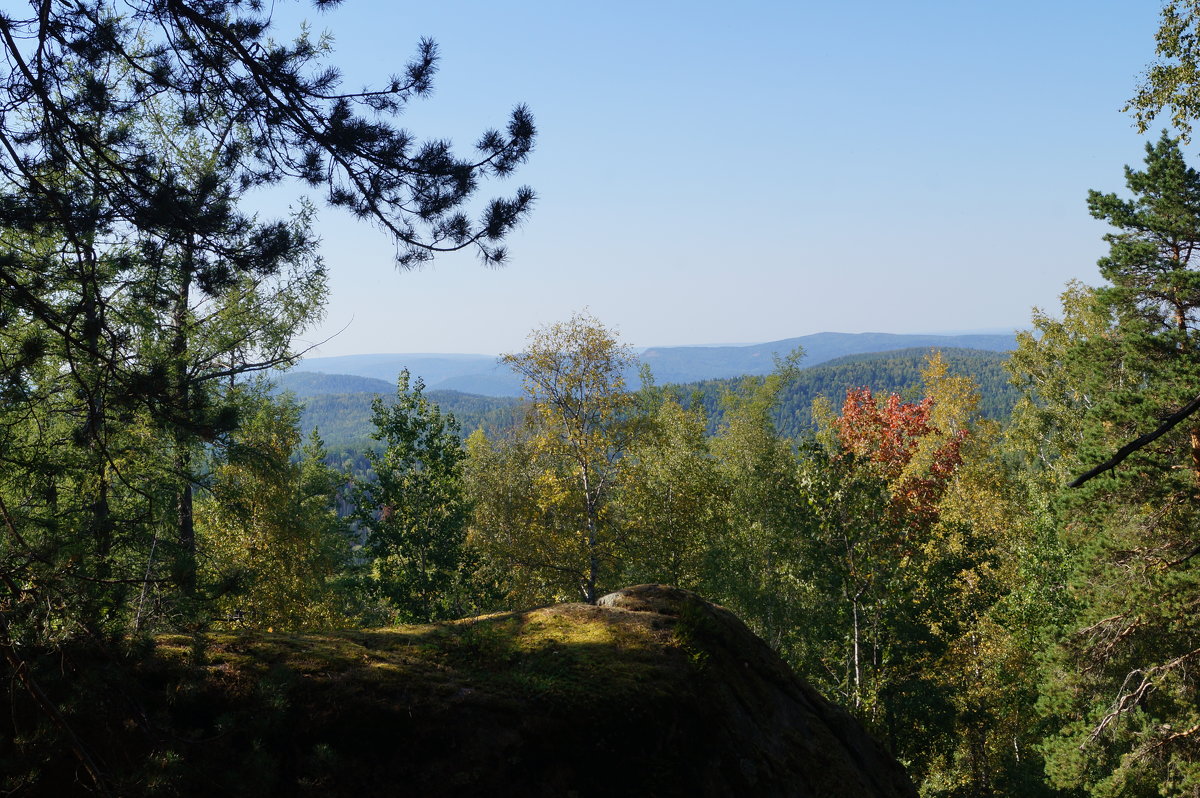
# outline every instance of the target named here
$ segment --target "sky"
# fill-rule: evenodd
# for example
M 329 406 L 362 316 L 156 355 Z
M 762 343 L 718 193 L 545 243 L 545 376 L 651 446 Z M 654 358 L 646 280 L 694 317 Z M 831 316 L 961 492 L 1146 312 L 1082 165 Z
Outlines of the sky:
M 331 279 L 326 318 L 299 337 L 316 355 L 405 352 L 494 354 L 519 351 L 531 330 L 586 309 L 634 346 L 765 342 L 825 331 L 899 333 L 1008 330 L 1028 327 L 1032 307 L 1054 310 L 1067 280 L 1097 283 L 1105 226 L 1086 213 L 1087 189 L 1122 192 L 1124 164 L 1140 165 L 1146 140 L 1121 110 L 1152 58 L 1159 3 L 1097 0 L 895 0 L 755 2 L 486 2 L 402 3 L 349 0 L 330 12 L 278 1 L 275 35 L 283 39 L 304 19 L 334 37 L 332 61 L 344 70 L 347 89 L 379 84 L 402 68 L 422 36 L 435 39 L 442 55 L 433 95 L 408 107 L 401 123 L 420 138 L 449 138 L 466 154 L 483 129 L 503 126 L 514 104 L 528 104 L 539 128 L 536 150 L 511 178 L 482 185 L 482 200 L 531 185 L 538 197 L 532 216 L 508 240 L 510 262 L 500 269 L 484 268 L 472 254 L 447 255 L 413 272 L 394 267 L 394 247 L 384 232 L 325 207 L 316 226 Z

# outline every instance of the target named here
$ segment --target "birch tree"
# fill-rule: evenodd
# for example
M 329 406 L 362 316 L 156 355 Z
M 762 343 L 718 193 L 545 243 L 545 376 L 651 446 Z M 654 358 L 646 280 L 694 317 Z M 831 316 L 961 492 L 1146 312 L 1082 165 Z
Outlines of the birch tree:
M 635 362 L 631 350 L 617 341 L 615 334 L 588 313 L 577 313 L 567 321 L 549 325 L 531 333 L 524 352 L 505 355 L 501 360 L 522 376 L 526 395 L 531 405 L 532 445 L 537 460 L 546 464 L 537 478 L 542 503 L 563 504 L 569 511 L 556 515 L 566 523 L 558 528 L 529 529 L 529 534 L 560 536 L 575 555 L 574 569 L 580 598 L 594 604 L 605 581 L 621 560 L 624 530 L 610 511 L 610 498 L 620 476 L 622 461 L 635 435 L 632 395 L 626 390 L 625 373 Z

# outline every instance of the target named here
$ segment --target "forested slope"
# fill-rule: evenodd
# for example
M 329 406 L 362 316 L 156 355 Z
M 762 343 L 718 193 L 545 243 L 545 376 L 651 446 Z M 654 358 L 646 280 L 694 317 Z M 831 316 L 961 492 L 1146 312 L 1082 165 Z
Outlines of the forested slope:
M 905 335 L 882 333 L 839 333 L 825 332 L 766 343 L 742 346 L 686 347 L 654 347 L 641 352 L 640 360 L 649 366 L 661 383 L 691 382 L 704 378 L 722 379 L 750 375 L 765 375 L 773 370 L 775 357 L 784 356 L 798 347 L 804 350 L 806 365 L 813 366 L 851 356 L 907 349 L 968 349 L 1004 352 L 1015 346 L 1015 335 Z
M 338 450 L 356 448 L 360 449 L 370 446 L 372 403 L 377 397 L 389 403 L 394 400 L 395 384 L 376 379 L 352 375 L 309 372 L 287 372 L 272 376 L 275 391 L 292 393 L 302 405 L 301 426 L 306 435 L 316 428 L 329 449 Z M 479 428 L 491 429 L 508 425 L 519 402 L 516 398 L 483 396 L 447 390 L 432 390 L 425 395 L 445 412 L 453 414 L 461 427 L 464 436 Z
M 921 387 L 921 367 L 933 349 L 921 347 L 893 351 L 847 355 L 803 370 L 782 392 L 776 418 L 781 434 L 795 438 L 812 430 L 811 402 L 822 395 L 839 407 L 848 390 L 867 386 L 879 394 L 897 393 L 911 399 Z M 317 428 L 331 450 L 369 446 L 371 403 L 378 396 L 388 401 L 395 388 L 380 380 L 349 375 L 291 372 L 276 376 L 275 385 L 296 395 L 303 407 L 301 422 L 305 433 Z M 939 349 L 952 373 L 972 377 L 981 393 L 980 413 L 998 421 L 1006 420 L 1019 396 L 1003 367 L 1008 353 L 964 348 Z M 444 390 L 431 390 L 427 397 L 458 420 L 465 437 L 476 429 L 498 430 L 519 420 L 519 398 L 491 397 Z M 722 394 L 737 387 L 743 377 L 671 385 L 671 391 L 686 399 L 699 392 L 714 428 L 720 423 Z
M 894 351 L 848 355 L 800 371 L 782 390 L 775 416 L 780 433 L 788 437 L 799 437 L 812 431 L 812 403 L 819 397 L 828 398 L 837 409 L 844 400 L 847 390 L 868 387 L 878 395 L 896 393 L 907 399 L 916 399 L 921 388 L 921 368 L 934 349 L 919 347 Z M 951 373 L 971 377 L 980 391 L 980 412 L 986 417 L 1000 421 L 1007 420 L 1019 396 L 1004 368 L 1009 353 L 963 348 L 939 349 Z M 708 412 L 712 430 L 720 424 L 722 416 L 721 396 L 737 388 L 744 378 L 731 378 L 676 385 L 671 389 L 686 401 L 696 393 Z

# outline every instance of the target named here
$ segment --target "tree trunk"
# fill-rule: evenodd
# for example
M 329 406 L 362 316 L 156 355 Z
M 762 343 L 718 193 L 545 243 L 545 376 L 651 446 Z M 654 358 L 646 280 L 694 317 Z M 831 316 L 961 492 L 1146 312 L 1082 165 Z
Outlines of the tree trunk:
M 103 350 L 104 309 L 98 286 L 97 264 L 93 253 L 89 251 L 81 255 L 83 338 L 85 349 L 84 363 L 73 366 L 75 376 L 86 396 L 85 443 L 95 484 L 89 508 L 90 531 L 96 546 L 96 576 L 101 579 L 107 579 L 111 569 L 110 557 L 113 544 L 111 512 L 108 487 L 109 475 L 105 438 L 106 418 L 106 380 L 103 375 L 106 361 Z
M 196 546 L 194 522 L 191 449 L 192 437 L 185 425 L 192 421 L 192 405 L 187 366 L 190 289 L 193 267 L 193 243 L 189 237 L 186 247 L 172 314 L 173 335 L 170 350 L 170 364 L 172 401 L 178 414 L 174 426 L 174 452 L 173 469 L 177 485 L 175 501 L 177 536 L 180 552 L 177 576 L 179 586 L 184 596 L 191 597 L 196 590 Z
M 861 678 L 860 645 L 859 610 L 858 596 L 856 595 L 852 602 L 853 624 L 853 637 L 852 641 L 853 651 L 854 695 L 854 707 L 857 709 L 861 707 Z
M 595 604 L 598 598 L 596 594 L 599 567 L 597 523 L 595 505 L 591 492 L 588 470 L 585 466 L 582 470 L 582 484 L 584 496 L 584 509 L 587 528 L 588 574 L 584 589 L 585 602 L 589 604 Z
M 1190 431 L 1190 440 L 1192 469 L 1196 484 L 1197 491 L 1196 496 L 1200 498 L 1200 427 L 1192 427 Z

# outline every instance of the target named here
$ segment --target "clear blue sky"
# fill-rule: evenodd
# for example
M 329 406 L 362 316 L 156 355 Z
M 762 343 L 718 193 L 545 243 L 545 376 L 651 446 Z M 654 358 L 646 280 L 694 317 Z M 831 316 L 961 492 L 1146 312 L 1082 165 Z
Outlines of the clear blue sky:
M 768 341 L 822 331 L 927 332 L 1024 327 L 1032 305 L 1052 309 L 1067 279 L 1096 283 L 1104 226 L 1087 216 L 1087 189 L 1122 190 L 1122 165 L 1140 163 L 1144 142 L 1120 110 L 1151 58 L 1159 4 L 1084 0 L 792 2 L 404 3 L 351 1 L 326 14 L 305 5 L 276 4 L 277 36 L 285 36 L 303 16 L 335 36 L 335 57 L 353 89 L 399 71 L 422 35 L 436 39 L 443 55 L 433 97 L 411 106 L 404 123 L 421 137 L 445 137 L 468 147 L 486 127 L 503 125 L 513 104 L 528 103 L 540 128 L 537 150 L 512 181 L 484 186 L 487 197 L 528 183 L 540 196 L 533 216 L 510 240 L 510 265 L 489 271 L 469 255 L 445 257 L 417 272 L 398 272 L 385 235 L 330 209 L 322 209 L 319 228 L 333 288 L 326 321 L 302 337 L 314 342 L 346 328 L 314 355 L 384 352 L 502 352 L 519 350 L 529 330 L 585 307 L 638 346 Z

